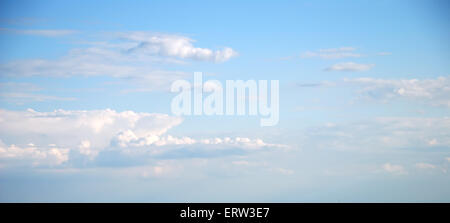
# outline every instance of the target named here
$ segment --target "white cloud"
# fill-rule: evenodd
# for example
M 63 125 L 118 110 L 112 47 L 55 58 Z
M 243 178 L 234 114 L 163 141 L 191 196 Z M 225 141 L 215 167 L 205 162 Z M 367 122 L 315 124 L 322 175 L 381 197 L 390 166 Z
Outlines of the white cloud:
M 28 30 L 30 29 L 25 30 L 13 29 L 4 28 L 0 28 L 0 31 L 5 32 L 13 33 L 17 34 L 30 35 L 42 36 L 49 37 L 57 37 L 71 35 L 77 33 L 77 31 L 73 30 L 42 30 L 44 29 L 38 30 Z
M 69 154 L 69 149 L 65 148 L 49 147 L 45 148 L 41 147 L 37 147 L 32 144 L 30 144 L 23 148 L 15 145 L 6 146 L 3 142 L 0 141 L 0 160 L 9 164 L 13 166 L 17 165 L 38 166 L 52 166 L 59 165 L 65 162 L 69 159 L 68 152 Z
M 316 57 L 324 59 L 330 59 L 351 58 L 357 58 L 362 56 L 361 54 L 353 52 L 357 49 L 356 48 L 350 47 L 341 47 L 339 48 L 321 49 L 317 51 L 308 51 L 301 54 L 302 59 L 303 58 L 312 58 Z
M 79 151 L 79 153 L 89 157 L 91 159 L 95 158 L 98 155 L 99 151 L 91 148 L 91 144 L 89 140 L 83 140 L 82 142 L 81 140 L 79 147 L 78 145 Z
M 163 136 L 153 134 L 149 134 L 143 135 L 136 134 L 132 131 L 128 130 L 128 131 L 119 133 L 116 137 L 115 140 L 120 147 L 134 147 L 149 146 L 153 145 L 157 146 L 176 145 L 223 145 L 241 148 L 246 149 L 258 149 L 266 147 L 286 148 L 286 145 L 276 144 L 270 144 L 266 143 L 261 139 L 252 139 L 245 137 L 237 137 L 233 138 L 229 137 L 220 137 L 201 139 L 194 139 L 190 137 L 182 137 L 180 138 L 169 135 Z
M 435 106 L 443 106 L 450 107 L 450 79 L 447 77 L 440 77 L 433 79 L 425 79 L 421 80 L 417 79 L 398 79 L 400 80 L 365 78 L 348 79 L 344 80 L 349 83 L 353 83 L 363 87 L 359 92 L 362 96 L 374 99 L 382 100 L 383 102 L 398 98 L 405 98 L 415 100 L 421 100 Z
M 135 46 L 129 49 L 129 52 L 140 52 L 165 56 L 191 59 L 205 61 L 224 62 L 233 57 L 238 55 L 236 51 L 229 47 L 225 47 L 221 50 L 214 50 L 206 48 L 201 48 L 193 46 L 194 40 L 184 36 L 172 35 L 156 34 L 145 32 L 132 32 L 130 33 L 124 33 L 120 34 L 121 37 L 132 41 L 136 42 Z
M 82 163 L 91 162 L 108 163 L 112 164 L 125 161 L 132 165 L 143 165 L 151 156 L 166 157 L 176 157 L 221 156 L 246 153 L 266 148 L 286 148 L 286 145 L 270 144 L 258 138 L 252 139 L 245 137 L 217 137 L 202 139 L 195 139 L 187 136 L 179 137 L 166 134 L 169 129 L 180 124 L 183 119 L 163 114 L 141 113 L 130 111 L 118 112 L 110 109 L 86 111 L 78 111 L 58 110 L 51 112 L 38 112 L 30 109 L 26 111 L 18 111 L 0 110 L 0 138 L 9 144 L 8 146 L 2 142 L 1 157 L 4 162 L 10 163 L 17 159 L 30 161 L 27 163 L 49 163 L 53 165 L 57 165 L 67 161 L 72 165 L 78 165 L 74 162 L 80 159 L 85 159 Z M 136 162 L 127 161 L 134 158 Z
M 64 147 L 80 149 L 81 153 L 90 154 L 90 150 L 95 150 L 102 149 L 110 145 L 111 140 L 120 132 L 129 130 L 142 134 L 162 135 L 169 129 L 181 123 L 182 119 L 178 117 L 174 117 L 163 114 L 139 113 L 131 111 L 118 112 L 108 109 L 103 110 L 79 111 L 56 110 L 52 112 L 38 112 L 30 109 L 26 111 L 18 111 L 0 110 L 0 134 L 3 139 L 18 144 L 25 141 L 32 142 L 37 145 L 44 145 L 53 144 Z
M 345 62 L 343 63 L 338 63 L 331 66 L 325 69 L 327 71 L 341 71 L 354 72 L 367 71 L 374 67 L 376 65 L 372 64 L 359 64 L 352 62 Z
M 387 171 L 387 172 L 395 174 L 407 174 L 407 173 L 404 168 L 403 166 L 399 165 L 392 164 L 388 163 L 387 163 L 382 166 L 383 170 Z
M 84 76 L 107 76 L 124 79 L 139 86 L 133 89 L 139 91 L 160 90 L 167 89 L 174 80 L 183 79 L 188 75 L 184 72 L 173 70 L 164 70 L 158 67 L 167 64 L 181 64 L 185 63 L 184 59 L 190 59 L 203 61 L 220 62 L 224 62 L 237 55 L 236 51 L 230 48 L 226 47 L 220 50 L 213 50 L 206 48 L 202 48 L 194 47 L 192 39 L 186 37 L 174 35 L 151 34 L 144 32 L 135 32 L 133 33 L 121 33 L 111 36 L 120 37 L 119 42 L 116 38 L 112 40 L 103 42 L 94 42 L 86 43 L 90 47 L 71 49 L 66 56 L 55 59 L 37 59 L 15 60 L 0 64 L 0 75 L 6 77 L 61 77 Z M 20 95 L 8 95 L 10 96 L 30 98 L 34 96 L 22 94 Z M 43 99 L 42 94 L 39 98 L 37 95 L 34 99 Z M 46 100 L 55 100 L 47 97 Z
M 416 163 L 416 167 L 420 169 L 432 169 L 436 168 L 436 166 L 432 164 L 426 163 Z

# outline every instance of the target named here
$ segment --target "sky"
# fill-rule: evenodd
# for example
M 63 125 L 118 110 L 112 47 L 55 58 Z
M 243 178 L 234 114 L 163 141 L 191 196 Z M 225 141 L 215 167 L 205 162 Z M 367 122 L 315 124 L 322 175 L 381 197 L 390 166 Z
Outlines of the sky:
M 0 202 L 450 202 L 450 31 L 449 2 L 436 0 L 324 1 L 42 1 L 2 0 L 0 8 Z M 172 83 L 177 80 L 193 82 L 194 72 L 202 72 L 204 81 L 216 80 L 225 85 L 227 80 L 279 80 L 279 122 L 273 126 L 260 126 L 260 116 L 221 116 L 217 115 L 179 116 L 171 112 L 171 101 L 177 94 L 170 91 Z

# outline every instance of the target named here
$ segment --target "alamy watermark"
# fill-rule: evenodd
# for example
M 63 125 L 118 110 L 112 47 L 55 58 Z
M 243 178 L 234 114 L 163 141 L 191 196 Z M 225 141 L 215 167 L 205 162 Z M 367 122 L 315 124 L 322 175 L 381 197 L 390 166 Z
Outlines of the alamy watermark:
M 270 80 L 270 106 L 269 102 L 268 80 L 249 80 L 245 81 L 241 80 L 226 80 L 225 87 L 225 92 L 222 84 L 217 80 L 209 80 L 203 83 L 203 76 L 201 72 L 195 72 L 193 86 L 187 80 L 177 80 L 172 83 L 171 92 L 180 93 L 172 99 L 171 106 L 172 114 L 178 115 L 246 115 L 247 110 L 249 115 L 254 116 L 261 115 L 260 126 L 273 126 L 277 124 L 279 120 L 279 80 Z M 209 94 L 204 98 L 204 93 Z M 224 93 L 225 95 L 225 105 L 224 102 Z

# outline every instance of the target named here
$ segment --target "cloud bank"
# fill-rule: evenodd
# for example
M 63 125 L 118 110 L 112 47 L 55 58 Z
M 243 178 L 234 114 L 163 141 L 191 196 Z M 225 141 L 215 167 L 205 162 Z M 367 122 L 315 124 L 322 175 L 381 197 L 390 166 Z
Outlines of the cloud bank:
M 178 137 L 166 134 L 168 130 L 182 123 L 182 118 L 164 114 L 144 113 L 129 111 L 118 112 L 110 109 L 85 111 L 81 110 L 70 111 L 66 110 L 58 110 L 51 112 L 38 112 L 30 109 L 26 111 L 18 111 L 0 110 L 0 133 L 2 140 L 0 147 L 0 159 L 4 165 L 13 166 L 17 165 L 28 166 L 49 166 L 66 165 L 79 167 L 79 162 L 85 163 L 90 161 L 92 165 L 99 165 L 125 162 L 129 165 L 141 165 L 151 159 L 164 158 L 179 158 L 213 156 L 226 156 L 236 154 L 242 154 L 269 148 L 286 148 L 286 145 L 270 144 L 258 138 L 252 139 L 245 137 L 219 137 L 196 139 L 186 136 Z

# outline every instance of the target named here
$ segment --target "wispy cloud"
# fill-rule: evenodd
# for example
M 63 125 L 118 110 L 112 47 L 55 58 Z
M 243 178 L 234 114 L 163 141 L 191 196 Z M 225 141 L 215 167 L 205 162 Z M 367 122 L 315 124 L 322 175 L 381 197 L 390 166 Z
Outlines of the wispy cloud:
M 325 87 L 329 87 L 336 86 L 336 82 L 326 81 L 321 81 L 323 82 L 309 83 L 296 83 L 295 86 L 299 88 L 310 88 Z
M 40 94 L 41 88 L 33 84 L 27 83 L 6 82 L 4 83 L 0 83 L 0 99 L 2 100 L 20 104 L 27 102 L 32 102 L 39 101 L 37 102 L 50 101 L 71 101 L 77 99 L 74 97 L 61 97 L 50 95 Z
M 20 103 L 22 102 L 33 101 L 41 101 L 39 102 L 46 101 L 72 101 L 77 99 L 73 97 L 62 97 L 47 95 L 18 92 L 8 92 L 6 93 L 0 93 L 0 98 L 5 99 L 3 100 L 8 100 Z
M 345 82 L 349 83 L 356 84 L 362 87 L 358 92 L 361 97 L 386 102 L 395 99 L 401 99 L 401 98 L 419 101 L 436 106 L 441 106 L 450 107 L 450 78 L 446 77 L 440 77 L 433 79 L 381 79 L 367 78 L 345 79 Z
M 0 21 L 2 23 L 10 24 L 15 25 L 35 25 L 41 23 L 47 22 L 47 19 L 31 17 L 18 17 L 16 18 L 1 18 Z
M 71 35 L 76 33 L 79 31 L 73 30 L 67 30 L 47 29 L 21 29 L 23 30 L 18 29 L 0 28 L 0 32 L 4 32 L 17 34 L 28 35 L 42 36 L 49 37 L 57 37 Z
M 314 127 L 307 129 L 304 133 L 304 144 L 309 147 L 341 151 L 348 151 L 357 150 L 370 152 L 371 151 L 383 151 L 395 149 L 409 149 L 432 148 L 450 148 L 450 135 L 442 133 L 449 131 L 450 122 L 450 118 L 423 118 L 401 117 L 378 117 L 372 119 L 357 121 L 350 123 L 327 123 L 320 127 Z M 433 144 L 428 143 L 432 140 L 434 140 Z
M 383 170 L 384 170 L 390 173 L 397 174 L 407 174 L 407 172 L 402 165 L 398 165 L 389 163 L 387 163 L 382 166 Z
M 376 65 L 372 64 L 360 64 L 352 62 L 347 62 L 343 63 L 338 63 L 331 66 L 325 69 L 325 71 L 339 71 L 352 72 L 356 72 L 367 71 L 371 69 Z
M 284 175 L 290 175 L 294 174 L 294 171 L 290 169 L 282 168 L 272 168 L 271 171 Z
M 353 52 L 357 49 L 353 47 L 339 47 L 341 48 L 336 48 L 322 49 L 315 51 L 308 51 L 301 54 L 301 58 L 312 58 L 331 59 L 352 58 L 357 58 L 362 56 L 361 54 Z
M 420 162 L 422 163 L 416 163 L 416 165 L 415 166 L 420 169 L 435 169 L 436 167 L 436 166 L 432 164 L 426 163 Z
M 30 77 L 34 76 L 43 77 L 100 76 L 107 76 L 125 79 L 139 86 L 136 88 L 140 91 L 146 91 L 168 89 L 169 84 L 175 80 L 185 77 L 186 73 L 174 70 L 165 70 L 158 68 L 162 65 L 171 64 L 175 64 L 179 65 L 187 62 L 187 59 L 214 62 L 225 62 L 238 54 L 232 48 L 226 48 L 219 50 L 213 50 L 205 48 L 194 47 L 192 39 L 186 37 L 173 35 L 151 34 L 144 32 L 134 32 L 132 33 L 124 33 L 114 34 L 114 40 L 109 41 L 91 42 L 89 47 L 72 49 L 67 55 L 56 59 L 39 59 L 17 60 L 8 62 L 0 65 L 0 76 L 13 77 Z

